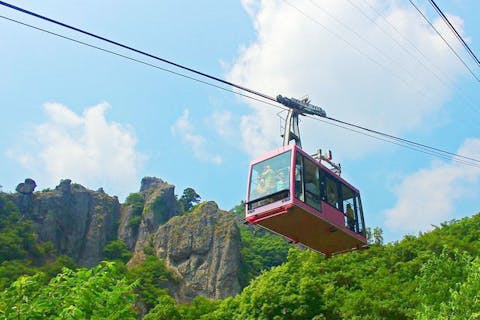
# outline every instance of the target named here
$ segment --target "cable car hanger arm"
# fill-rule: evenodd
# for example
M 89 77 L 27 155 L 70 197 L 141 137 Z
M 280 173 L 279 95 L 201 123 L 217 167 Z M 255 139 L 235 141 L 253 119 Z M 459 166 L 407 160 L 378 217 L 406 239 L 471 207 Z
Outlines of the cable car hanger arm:
M 276 97 L 276 101 L 290 109 L 289 110 L 285 123 L 285 128 L 283 136 L 283 145 L 285 146 L 289 145 L 290 141 L 294 140 L 296 145 L 298 145 L 301 149 L 301 143 L 299 127 L 298 122 L 298 115 L 307 115 L 305 114 L 316 115 L 322 117 L 326 117 L 326 112 L 321 108 L 317 106 L 310 104 L 310 100 L 307 98 L 300 100 L 299 99 L 283 97 L 281 94 Z

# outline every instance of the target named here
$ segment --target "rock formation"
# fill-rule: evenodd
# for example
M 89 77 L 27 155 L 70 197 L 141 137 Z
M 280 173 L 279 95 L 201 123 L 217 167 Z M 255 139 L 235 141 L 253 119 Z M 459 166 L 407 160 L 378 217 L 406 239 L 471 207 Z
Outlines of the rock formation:
M 81 265 L 90 267 L 95 265 L 103 259 L 103 248 L 109 241 L 119 239 L 125 241 L 134 255 L 128 266 L 141 262 L 145 257 L 143 250 L 148 245 L 158 257 L 164 259 L 167 265 L 177 276 L 178 281 L 167 286 L 179 301 L 188 302 L 199 294 L 214 299 L 223 298 L 239 293 L 241 289 L 239 279 L 240 257 L 240 233 L 233 214 L 220 210 L 214 202 L 207 202 L 197 205 L 192 212 L 183 213 L 174 193 L 174 186 L 154 177 L 145 177 L 142 181 L 139 193 L 133 195 L 127 203 L 120 206 L 117 197 L 112 197 L 106 194 L 103 189 L 92 191 L 67 179 L 62 181 L 54 190 L 34 191 L 36 184 L 32 179 L 27 179 L 17 187 L 17 193 L 7 195 L 17 204 L 24 218 L 31 220 L 42 242 L 51 242 L 55 247 L 58 254 L 68 255 Z
M 36 186 L 37 186 L 35 181 L 32 179 L 29 178 L 25 179 L 24 183 L 20 183 L 16 188 L 16 191 L 22 194 L 29 195 L 27 194 L 32 194 Z
M 16 203 L 24 217 L 32 221 L 41 241 L 45 242 L 49 241 L 54 245 L 59 255 L 68 255 L 78 263 L 85 266 L 93 266 L 102 260 L 104 247 L 107 242 L 116 239 L 118 223 L 120 212 L 120 206 L 117 198 L 101 193 L 89 190 L 78 184 L 72 184 L 70 180 L 64 180 L 53 190 L 32 193 L 35 183 L 32 179 L 27 179 L 24 184 L 20 184 L 17 188 L 18 193 L 11 195 L 12 200 Z
M 139 218 L 139 224 L 131 223 L 137 214 L 135 205 L 129 204 L 122 205 L 122 209 L 119 230 L 119 239 L 123 240 L 130 249 L 140 250 L 145 246 L 148 241 L 154 234 L 159 226 L 167 221 L 172 217 L 179 214 L 179 209 L 174 192 L 176 187 L 169 184 L 158 178 L 152 177 L 144 177 L 141 182 L 140 193 L 143 198 L 143 206 Z
M 180 301 L 190 301 L 197 295 L 202 295 L 214 299 L 224 298 L 241 292 L 239 277 L 240 255 L 240 235 L 238 227 L 234 220 L 233 214 L 219 210 L 217 205 L 213 202 L 206 202 L 201 204 L 190 213 L 170 219 L 167 223 L 159 227 L 153 239 L 153 247 L 157 256 L 165 260 L 167 264 L 179 277 L 178 288 L 171 293 Z

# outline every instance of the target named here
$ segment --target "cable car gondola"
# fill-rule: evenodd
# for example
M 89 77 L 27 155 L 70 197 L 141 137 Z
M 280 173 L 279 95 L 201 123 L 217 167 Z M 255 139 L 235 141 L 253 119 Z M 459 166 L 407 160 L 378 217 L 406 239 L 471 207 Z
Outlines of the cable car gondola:
M 300 243 L 327 256 L 362 248 L 367 244 L 362 205 L 359 190 L 340 177 L 340 166 L 333 163 L 330 158 L 322 156 L 320 151 L 316 156 L 311 156 L 301 149 L 300 135 L 298 128 L 298 115 L 311 114 L 325 116 L 323 109 L 309 104 L 308 100 L 289 99 L 279 96 L 276 100 L 290 108 L 285 127 L 284 146 L 270 152 L 251 162 L 248 182 L 246 208 L 246 222 L 261 226 L 283 236 L 294 243 Z M 332 169 L 322 164 L 322 160 L 330 164 Z M 293 139 L 296 144 L 289 144 Z

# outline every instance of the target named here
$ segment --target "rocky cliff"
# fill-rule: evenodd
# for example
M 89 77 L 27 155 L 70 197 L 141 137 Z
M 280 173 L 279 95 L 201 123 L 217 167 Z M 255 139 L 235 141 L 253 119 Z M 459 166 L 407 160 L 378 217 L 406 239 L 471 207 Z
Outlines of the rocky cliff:
M 178 288 L 171 293 L 180 301 L 189 301 L 198 294 L 215 299 L 224 298 L 241 292 L 239 276 L 240 260 L 240 232 L 234 220 L 233 214 L 220 210 L 214 202 L 206 202 L 199 205 L 190 213 L 172 218 L 165 224 L 159 227 L 153 238 L 153 247 L 157 256 L 165 260 L 167 264 L 179 277 Z
M 152 177 L 144 177 L 141 182 L 140 193 L 136 196 L 139 200 L 133 203 L 126 203 L 122 205 L 119 229 L 119 239 L 123 240 L 127 245 L 129 249 L 138 251 L 142 249 L 157 230 L 160 225 L 166 222 L 173 216 L 180 214 L 180 210 L 174 192 L 176 187 L 158 178 Z
M 167 265 L 177 276 L 178 281 L 169 285 L 172 294 L 180 301 L 188 302 L 199 294 L 213 299 L 224 298 L 240 292 L 240 233 L 233 214 L 220 210 L 214 202 L 207 202 L 197 205 L 192 212 L 183 212 L 174 193 L 174 186 L 154 177 L 145 177 L 141 183 L 140 192 L 129 195 L 125 204 L 120 205 L 118 199 L 105 194 L 103 190 L 93 191 L 65 179 L 53 190 L 34 192 L 36 185 L 34 180 L 27 179 L 16 188 L 17 193 L 7 195 L 17 204 L 24 218 L 32 221 L 41 241 L 53 243 L 58 254 L 68 255 L 81 265 L 90 267 L 95 265 L 103 259 L 103 248 L 110 240 L 122 239 L 135 254 L 128 265 L 134 265 L 144 258 L 143 249 L 147 246 L 160 258 L 165 260 Z
M 87 189 L 79 184 L 72 184 L 70 180 L 63 180 L 55 189 L 38 192 L 34 192 L 36 184 L 32 179 L 26 179 L 24 183 L 18 184 L 17 193 L 9 195 L 11 199 L 16 203 L 24 217 L 32 221 L 41 241 L 45 242 L 50 241 L 55 247 L 58 255 L 69 255 L 78 263 L 85 266 L 94 266 L 103 259 L 103 249 L 106 243 L 117 238 L 118 221 L 120 216 L 120 205 L 118 199 L 105 194 L 102 189 L 98 192 Z

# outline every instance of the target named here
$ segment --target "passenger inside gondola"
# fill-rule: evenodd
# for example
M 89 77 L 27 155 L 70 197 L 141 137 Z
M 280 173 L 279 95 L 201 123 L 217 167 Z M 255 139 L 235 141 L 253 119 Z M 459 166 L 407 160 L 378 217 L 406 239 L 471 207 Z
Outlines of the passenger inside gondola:
M 249 198 L 251 202 L 249 206 L 251 208 L 261 206 L 280 200 L 284 199 L 289 197 L 289 192 L 290 186 L 289 184 L 291 152 L 287 152 L 263 161 L 257 164 L 252 167 L 252 172 L 250 188 L 250 194 Z
M 297 157 L 297 162 L 295 168 L 295 197 L 301 201 L 305 201 L 304 197 L 303 182 L 303 174 L 302 170 L 303 164 L 303 158 L 301 157 Z
M 270 165 L 266 165 L 263 170 L 260 177 L 262 184 L 263 182 L 263 187 L 265 191 L 265 194 L 269 194 L 275 192 L 276 185 L 275 178 L 275 173 L 271 167 Z
M 338 195 L 337 186 L 334 182 L 327 180 L 327 201 L 329 204 L 337 209 L 339 208 L 338 201 Z
M 354 212 L 350 203 L 347 203 L 346 210 L 347 224 L 349 229 L 353 231 L 355 231 L 355 217 Z

